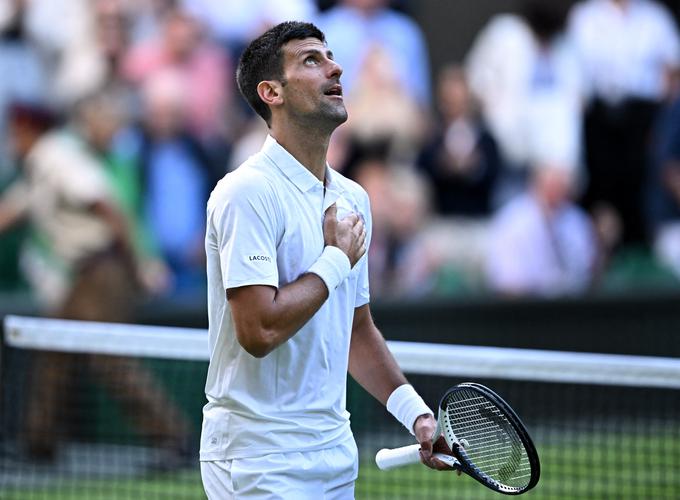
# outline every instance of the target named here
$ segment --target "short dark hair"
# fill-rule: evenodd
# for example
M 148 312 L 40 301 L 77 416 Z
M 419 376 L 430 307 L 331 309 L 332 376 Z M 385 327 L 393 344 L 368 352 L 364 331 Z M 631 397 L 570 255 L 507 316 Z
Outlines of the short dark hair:
M 20 125 L 25 125 L 38 132 L 42 133 L 57 125 L 58 118 L 55 112 L 44 103 L 22 100 L 15 100 L 10 103 L 7 110 L 7 117 L 9 122 Z
M 542 42 L 549 42 L 564 30 L 567 17 L 568 6 L 542 0 L 527 0 L 521 8 L 521 13 L 532 31 Z
M 271 119 L 271 110 L 260 98 L 257 92 L 257 87 L 260 82 L 266 80 L 283 80 L 283 60 L 282 47 L 291 40 L 299 40 L 307 38 L 315 38 L 325 43 L 325 37 L 321 30 L 311 23 L 295 21 L 287 21 L 273 27 L 251 42 L 246 48 L 240 58 L 237 69 L 236 78 L 240 92 L 255 112 L 269 124 Z

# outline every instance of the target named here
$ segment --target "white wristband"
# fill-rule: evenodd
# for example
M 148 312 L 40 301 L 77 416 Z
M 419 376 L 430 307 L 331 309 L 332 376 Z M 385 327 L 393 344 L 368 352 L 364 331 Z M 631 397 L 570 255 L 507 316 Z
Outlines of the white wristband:
M 386 404 L 387 410 L 408 429 L 410 433 L 414 435 L 414 424 L 418 417 L 425 414 L 430 414 L 434 416 L 434 414 L 410 384 L 403 384 L 394 390 L 389 397 Z
M 328 288 L 329 294 L 338 287 L 350 273 L 351 267 L 349 259 L 345 253 L 337 247 L 333 246 L 326 246 L 321 255 L 307 272 L 317 274 L 324 282 Z

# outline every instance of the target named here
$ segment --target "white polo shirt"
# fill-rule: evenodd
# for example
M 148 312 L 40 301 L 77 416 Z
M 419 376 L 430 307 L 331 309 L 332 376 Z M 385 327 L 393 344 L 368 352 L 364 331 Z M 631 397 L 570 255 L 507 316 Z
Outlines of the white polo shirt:
M 328 168 L 325 194 L 323 184 L 272 138 L 268 137 L 261 151 L 219 182 L 208 201 L 206 245 L 207 261 L 210 362 L 207 378 L 200 458 L 204 461 L 258 456 L 278 452 L 316 450 L 334 446 L 350 436 L 349 415 L 345 408 L 349 348 L 354 309 L 369 302 L 368 270 L 365 256 L 355 265 L 349 277 L 334 290 L 320 309 L 293 337 L 263 358 L 254 358 L 238 344 L 225 289 L 250 285 L 283 286 L 298 279 L 320 256 L 324 247 L 322 223 L 325 210 L 336 202 L 340 219 L 353 210 L 364 217 L 370 242 L 371 222 L 368 196 L 359 185 Z

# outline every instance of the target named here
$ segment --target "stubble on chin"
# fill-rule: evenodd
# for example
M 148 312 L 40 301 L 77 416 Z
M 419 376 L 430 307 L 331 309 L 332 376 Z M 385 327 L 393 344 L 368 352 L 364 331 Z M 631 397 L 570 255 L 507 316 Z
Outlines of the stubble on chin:
M 331 132 L 347 121 L 348 117 L 347 111 L 344 105 L 335 105 L 323 104 L 317 111 L 311 115 L 308 115 L 306 120 L 309 126 L 320 131 L 325 130 Z
M 335 106 L 329 106 L 325 109 L 323 114 L 331 121 L 335 123 L 336 127 L 346 122 L 348 118 L 348 113 L 346 108 L 343 104 L 339 104 Z

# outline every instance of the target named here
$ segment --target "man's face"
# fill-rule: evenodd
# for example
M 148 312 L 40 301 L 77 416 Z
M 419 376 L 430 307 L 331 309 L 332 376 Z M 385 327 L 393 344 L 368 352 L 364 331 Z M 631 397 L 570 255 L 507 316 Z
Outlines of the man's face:
M 535 185 L 539 196 L 543 203 L 548 209 L 553 210 L 557 209 L 569 200 L 573 182 L 573 174 L 563 167 L 556 165 L 547 164 L 538 167 L 535 176 Z
M 342 94 L 342 88 L 339 81 L 342 69 L 333 59 L 332 52 L 319 40 L 315 38 L 307 38 L 302 40 L 293 40 L 284 45 L 283 49 L 284 65 L 284 84 L 282 88 L 283 108 L 291 119 L 300 121 L 326 128 L 330 126 L 334 128 L 347 120 L 347 115 Z
M 18 158 L 24 158 L 28 153 L 40 134 L 36 129 L 23 120 L 15 120 L 9 122 L 9 144 L 11 149 Z

